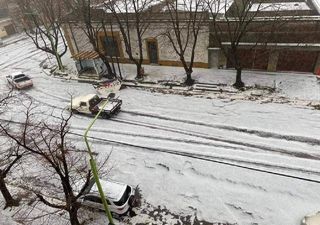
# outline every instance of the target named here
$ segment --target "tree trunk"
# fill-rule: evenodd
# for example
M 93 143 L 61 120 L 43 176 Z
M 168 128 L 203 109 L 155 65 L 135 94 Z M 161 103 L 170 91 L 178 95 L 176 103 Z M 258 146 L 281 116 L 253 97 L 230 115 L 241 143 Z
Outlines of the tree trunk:
M 70 210 L 68 211 L 69 213 L 70 221 L 71 225 L 80 225 L 80 221 L 79 223 L 77 212 L 78 212 L 78 207 L 76 206 L 71 206 Z
M 186 71 L 186 77 L 187 75 L 185 83 L 187 86 L 190 86 L 194 84 L 194 81 L 191 76 L 192 72 L 193 71 L 187 70 Z
M 13 199 L 13 198 L 8 189 L 4 180 L 4 178 L 0 177 L 0 190 L 4 198 L 6 203 L 5 208 L 13 206 L 18 206 L 19 204 L 19 202 L 17 200 Z
M 108 75 L 106 76 L 109 78 L 116 78 L 115 70 L 114 72 L 112 68 L 110 65 L 109 61 L 104 57 L 99 57 L 102 58 L 103 61 L 107 68 Z
M 137 63 L 136 66 L 137 71 L 136 78 L 137 79 L 142 79 L 143 77 L 142 67 L 141 64 Z
M 64 68 L 62 62 L 61 58 L 58 54 L 57 52 L 55 56 L 56 58 L 56 62 L 57 60 L 59 70 L 62 71 L 63 71 Z
M 237 73 L 236 76 L 236 82 L 232 85 L 235 87 L 239 89 L 243 87 L 244 87 L 244 83 L 243 83 L 241 78 L 242 72 L 242 68 L 236 68 Z

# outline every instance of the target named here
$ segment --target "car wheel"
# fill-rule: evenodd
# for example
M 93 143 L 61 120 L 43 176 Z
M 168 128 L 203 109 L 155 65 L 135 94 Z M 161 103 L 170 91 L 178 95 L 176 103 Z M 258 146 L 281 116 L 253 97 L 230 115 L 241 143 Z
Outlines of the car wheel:
M 103 118 L 108 119 L 111 117 L 108 113 L 103 113 L 102 116 Z
M 111 212 L 112 217 L 115 219 L 119 220 L 120 219 L 120 215 L 119 215 L 115 213 Z
M 128 213 L 130 217 L 133 217 L 137 215 L 132 209 L 133 208 L 130 208 Z
M 72 111 L 72 113 L 78 114 L 80 112 L 78 110 L 74 109 L 70 110 Z
M 136 202 L 135 199 L 134 195 L 133 197 L 132 195 L 129 199 L 129 205 L 130 207 L 134 207 Z

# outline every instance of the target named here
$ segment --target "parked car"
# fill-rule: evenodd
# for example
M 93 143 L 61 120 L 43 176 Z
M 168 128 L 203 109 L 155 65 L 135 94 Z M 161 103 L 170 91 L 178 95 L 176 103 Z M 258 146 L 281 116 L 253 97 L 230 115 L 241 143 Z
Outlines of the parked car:
M 32 82 L 31 78 L 23 73 L 16 73 L 6 76 L 8 82 L 13 88 L 20 89 L 24 89 L 29 88 L 33 86 L 33 82 Z
M 114 214 L 123 215 L 127 213 L 128 211 L 132 209 L 135 200 L 134 193 L 134 189 L 129 185 L 118 182 L 107 180 L 100 179 L 101 186 L 104 192 L 107 197 L 110 211 Z M 96 184 L 94 179 L 91 179 L 88 187 L 84 192 L 84 194 L 77 200 L 83 205 L 94 209 L 105 210 Z
M 72 104 L 67 108 L 75 113 L 79 113 L 89 115 L 96 115 L 104 104 L 108 101 L 107 105 L 104 107 L 102 112 L 100 115 L 104 118 L 109 118 L 113 115 L 120 111 L 121 106 L 123 101 L 117 98 L 106 97 L 99 97 L 98 95 L 94 94 L 88 94 L 90 95 L 80 96 L 73 99 L 72 100 Z
M 305 216 L 302 221 L 301 224 L 302 225 L 319 225 L 320 223 L 320 210 L 319 212 Z

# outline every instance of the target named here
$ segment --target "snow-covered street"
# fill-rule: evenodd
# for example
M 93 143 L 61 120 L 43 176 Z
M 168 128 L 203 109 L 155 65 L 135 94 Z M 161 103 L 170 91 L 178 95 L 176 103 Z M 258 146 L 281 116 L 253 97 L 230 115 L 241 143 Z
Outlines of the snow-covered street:
M 89 134 L 95 151 L 101 155 L 106 155 L 112 150 L 112 179 L 140 187 L 145 201 L 155 207 L 165 208 L 177 215 L 196 215 L 199 220 L 215 224 L 219 222 L 242 225 L 271 225 L 299 225 L 302 218 L 307 214 L 320 210 L 320 198 L 319 194 L 320 182 L 320 136 L 320 112 L 310 108 L 271 103 L 261 104 L 251 101 L 234 101 L 189 97 L 177 95 L 168 95 L 130 88 L 125 88 L 120 93 L 123 104 L 121 112 L 110 120 L 100 119 Z M 0 49 L 0 90 L 5 89 L 6 81 L 5 76 L 13 70 L 21 70 L 33 77 L 34 87 L 24 92 L 50 112 L 59 113 L 70 101 L 70 96 L 95 92 L 92 85 L 71 80 L 63 80 L 46 75 L 38 65 L 48 56 L 34 48 L 28 39 L 17 38 L 17 42 L 11 41 Z M 83 146 L 81 137 L 92 118 L 77 115 L 72 119 L 71 129 L 79 146 Z M 139 223 L 149 220 L 138 214 L 130 223 Z M 305 75 L 306 83 L 311 84 L 313 79 Z M 288 96 L 297 96 L 290 88 Z M 303 75 L 296 75 L 298 80 L 304 80 Z M 317 99 L 320 95 L 316 92 L 313 99 Z M 175 224 L 172 220 L 168 219 L 166 223 Z M 279 78 L 285 81 L 286 74 Z M 160 219 L 157 224 L 164 224 Z M 309 93 L 305 95 L 312 100 Z M 280 173 L 290 177 L 279 176 Z M 224 72 L 220 70 L 219 77 Z M 273 78 L 270 74 L 270 84 Z M 294 83 L 294 78 L 289 82 Z

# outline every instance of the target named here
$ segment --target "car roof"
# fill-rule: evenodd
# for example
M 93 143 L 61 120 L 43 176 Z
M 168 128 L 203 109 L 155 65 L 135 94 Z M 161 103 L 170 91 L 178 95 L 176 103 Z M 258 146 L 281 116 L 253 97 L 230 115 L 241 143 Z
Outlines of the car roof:
M 114 201 L 119 201 L 125 192 L 128 185 L 122 183 L 109 180 L 100 180 L 101 185 L 104 192 L 106 196 L 110 199 Z M 92 193 L 99 194 L 98 189 L 96 184 L 95 182 L 90 191 L 90 193 Z
M 97 95 L 95 94 L 89 94 L 87 95 L 79 96 L 72 99 L 72 104 L 75 105 L 79 105 L 81 101 L 82 102 L 87 102 L 92 98 Z
M 21 72 L 17 72 L 11 73 L 12 78 L 13 77 L 19 75 L 26 75 L 24 73 L 20 71 Z

